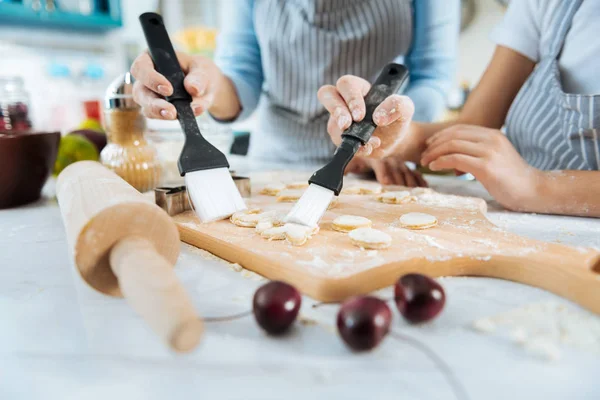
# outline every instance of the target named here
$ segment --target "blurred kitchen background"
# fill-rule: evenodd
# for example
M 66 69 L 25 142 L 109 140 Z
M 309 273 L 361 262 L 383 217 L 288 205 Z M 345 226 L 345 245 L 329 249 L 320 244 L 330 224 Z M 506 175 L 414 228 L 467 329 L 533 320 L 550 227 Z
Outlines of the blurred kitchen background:
M 161 13 L 177 47 L 184 50 L 212 56 L 219 27 L 227 18 L 227 10 L 235 6 L 236 0 L 0 0 L 0 107 L 4 110 L 0 122 L 0 130 L 25 128 L 30 124 L 37 130 L 58 130 L 64 134 L 77 129 L 101 130 L 102 104 L 106 89 L 114 79 L 128 70 L 132 60 L 145 48 L 145 41 L 137 19 L 140 12 L 157 11 Z M 460 60 L 456 80 L 456 90 L 448 97 L 449 115 L 459 110 L 469 89 L 478 81 L 493 51 L 493 46 L 488 37 L 489 30 L 502 18 L 505 8 L 502 0 L 464 0 L 463 5 L 463 28 L 460 41 Z M 215 127 L 205 118 L 201 119 L 207 131 L 222 150 L 229 151 L 233 145 L 233 153 L 244 153 L 247 142 L 246 131 L 252 130 L 252 120 L 229 129 Z M 162 123 L 149 120 L 147 128 L 150 132 L 149 141 L 166 147 L 173 136 L 169 132 L 178 130 L 177 123 Z M 8 109 L 6 103 L 12 103 L 13 120 L 7 119 Z M 177 143 L 170 151 L 177 154 Z

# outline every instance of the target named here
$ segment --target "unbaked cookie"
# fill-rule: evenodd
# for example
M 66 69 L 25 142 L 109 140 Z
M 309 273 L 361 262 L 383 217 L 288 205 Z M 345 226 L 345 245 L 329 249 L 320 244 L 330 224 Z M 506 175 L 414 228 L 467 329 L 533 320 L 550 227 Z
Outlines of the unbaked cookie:
M 261 212 L 261 208 L 252 208 L 250 209 L 243 210 L 235 213 L 230 217 L 230 221 L 237 226 L 244 227 L 255 227 L 258 220 L 258 216 Z
M 409 191 L 395 191 L 393 192 L 385 192 L 377 196 L 377 198 L 380 202 L 390 204 L 404 204 L 416 201 L 415 197 L 411 195 Z
M 279 213 L 275 213 L 260 220 L 256 225 L 255 229 L 260 235 L 264 231 L 271 228 L 275 227 L 279 227 L 284 225 L 283 221 L 285 217 L 285 214 Z
M 299 190 L 285 189 L 280 192 L 276 200 L 278 202 L 295 202 L 300 199 L 300 198 L 304 192 L 304 190 Z
M 435 226 L 439 223 L 435 216 L 429 214 L 417 212 L 412 212 L 402 215 L 399 220 L 400 225 L 405 228 L 415 230 L 427 229 Z
M 288 183 L 286 186 L 287 189 L 293 190 L 304 189 L 308 188 L 309 184 L 307 181 L 300 181 L 296 182 Z
M 364 249 L 384 249 L 390 247 L 392 239 L 390 235 L 382 231 L 370 228 L 359 228 L 349 232 L 348 235 L 350 238 L 352 243 L 357 246 Z
M 342 194 L 366 195 L 371 195 L 378 194 L 382 192 L 382 185 L 375 183 L 359 183 L 355 184 L 352 184 L 347 187 L 343 189 Z
M 295 246 L 301 246 L 305 244 L 313 235 L 317 233 L 319 229 L 318 226 L 314 228 L 292 223 L 288 223 L 283 227 L 286 227 L 286 231 L 285 236 L 287 241 L 291 244 Z
M 230 221 L 237 226 L 242 227 L 249 227 L 254 228 L 261 221 L 270 219 L 277 215 L 277 211 L 268 211 L 263 213 L 260 208 L 255 208 L 241 211 L 235 213 L 230 217 Z
M 372 221 L 367 218 L 359 216 L 347 215 L 343 215 L 334 219 L 332 223 L 332 229 L 341 232 L 349 232 L 355 229 L 362 228 L 370 228 L 372 225 Z
M 275 196 L 276 196 L 282 191 L 286 188 L 286 185 L 282 183 L 271 183 L 269 184 L 268 184 L 262 189 L 260 193 L 264 195 Z
M 291 244 L 295 246 L 300 246 L 305 244 L 312 236 L 318 232 L 319 228 L 317 227 L 314 228 L 292 223 L 287 223 L 282 226 L 269 228 L 261 232 L 261 237 L 270 240 L 286 240 Z
M 284 240 L 286 237 L 286 231 L 287 229 L 285 225 L 277 227 L 272 227 L 261 232 L 261 237 L 262 237 L 271 241 L 272 240 Z

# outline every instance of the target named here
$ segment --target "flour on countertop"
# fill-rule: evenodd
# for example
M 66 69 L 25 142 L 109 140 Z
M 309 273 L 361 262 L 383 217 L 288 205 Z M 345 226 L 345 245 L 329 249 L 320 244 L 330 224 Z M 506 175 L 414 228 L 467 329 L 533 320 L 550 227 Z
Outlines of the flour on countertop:
M 552 301 L 535 303 L 513 309 L 503 313 L 473 321 L 472 326 L 477 330 L 488 333 L 493 333 L 487 328 L 493 325 L 497 334 L 508 338 L 516 344 L 523 345 L 526 353 L 538 357 L 548 360 L 555 360 L 560 358 L 560 348 L 564 346 L 578 349 L 582 351 L 600 354 L 600 318 L 587 311 L 557 303 Z

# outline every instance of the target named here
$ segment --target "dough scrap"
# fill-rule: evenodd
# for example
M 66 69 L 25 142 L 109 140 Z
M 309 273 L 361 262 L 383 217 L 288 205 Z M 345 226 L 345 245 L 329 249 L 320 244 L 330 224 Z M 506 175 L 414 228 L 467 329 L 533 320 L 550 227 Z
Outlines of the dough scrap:
M 268 184 L 262 189 L 260 193 L 263 195 L 274 196 L 276 196 L 282 191 L 286 188 L 286 185 L 282 183 L 271 183 L 269 184 Z
M 417 212 L 413 212 L 402 215 L 399 220 L 400 225 L 405 228 L 414 230 L 418 230 L 431 228 L 437 226 L 438 222 L 437 218 L 434 216 L 429 214 Z
M 377 198 L 380 202 L 388 204 L 404 204 L 417 201 L 415 197 L 411 195 L 409 191 L 395 191 L 393 192 L 385 192 L 377 196 Z
M 382 185 L 375 183 L 359 183 L 350 185 L 342 190 L 342 194 L 357 195 L 371 195 L 380 194 L 382 191 Z
M 278 213 L 277 211 L 270 211 L 264 212 L 259 208 L 250 209 L 241 211 L 235 213 L 230 217 L 230 221 L 237 226 L 242 227 L 247 227 L 254 228 L 258 223 L 262 221 L 271 219 L 275 217 Z
M 308 188 L 309 184 L 307 181 L 300 181 L 296 182 L 293 182 L 289 183 L 286 185 L 286 189 L 295 190 L 304 189 Z
M 383 249 L 390 247 L 392 239 L 391 236 L 386 233 L 376 229 L 368 228 L 359 228 L 349 232 L 348 235 L 351 241 L 354 245 L 364 249 L 372 249 L 376 250 Z
M 355 229 L 362 228 L 369 228 L 372 226 L 372 222 L 370 219 L 360 216 L 347 215 L 343 215 L 334 219 L 332 223 L 332 229 L 341 232 L 349 232 Z

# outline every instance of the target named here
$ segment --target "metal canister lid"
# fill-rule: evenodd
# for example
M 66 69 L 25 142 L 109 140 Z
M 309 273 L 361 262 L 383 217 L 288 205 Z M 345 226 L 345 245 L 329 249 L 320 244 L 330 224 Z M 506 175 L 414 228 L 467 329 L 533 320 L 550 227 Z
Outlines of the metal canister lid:
M 139 106 L 133 99 L 133 77 L 128 71 L 115 79 L 108 87 L 105 93 L 104 105 L 105 109 L 132 109 L 139 108 Z

